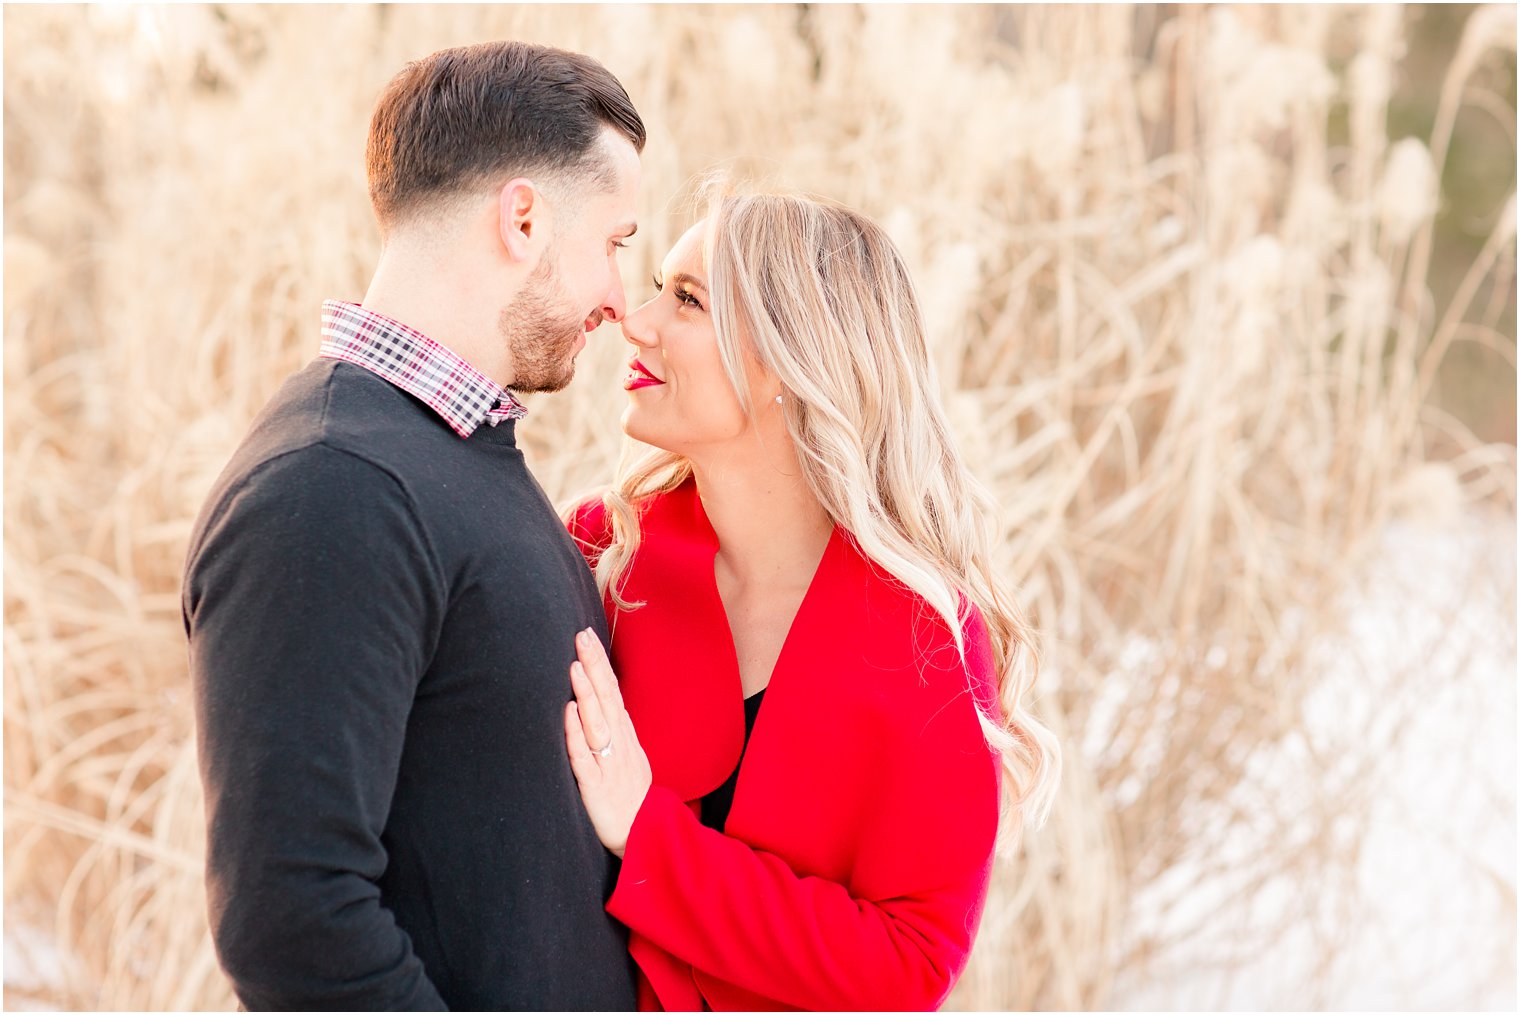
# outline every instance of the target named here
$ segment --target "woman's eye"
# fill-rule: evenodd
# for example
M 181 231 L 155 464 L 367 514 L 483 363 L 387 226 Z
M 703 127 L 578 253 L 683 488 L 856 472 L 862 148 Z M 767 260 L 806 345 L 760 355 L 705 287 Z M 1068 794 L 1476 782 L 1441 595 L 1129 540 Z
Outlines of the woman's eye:
M 683 304 L 703 310 L 702 305 L 689 289 L 678 287 L 672 294 Z M 651 280 L 657 293 L 663 293 L 663 283 L 658 275 L 652 275 Z

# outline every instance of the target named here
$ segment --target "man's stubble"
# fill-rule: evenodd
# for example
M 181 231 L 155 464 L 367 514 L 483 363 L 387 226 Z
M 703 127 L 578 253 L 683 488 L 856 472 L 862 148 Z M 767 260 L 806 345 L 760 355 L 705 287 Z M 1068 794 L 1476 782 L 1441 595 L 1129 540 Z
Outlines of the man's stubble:
M 550 249 L 543 257 L 510 304 L 500 312 L 499 330 L 511 353 L 515 378 L 509 387 L 517 393 L 552 392 L 565 388 L 574 376 L 575 347 L 588 314 L 567 307 L 568 298 L 560 283 L 554 252 Z

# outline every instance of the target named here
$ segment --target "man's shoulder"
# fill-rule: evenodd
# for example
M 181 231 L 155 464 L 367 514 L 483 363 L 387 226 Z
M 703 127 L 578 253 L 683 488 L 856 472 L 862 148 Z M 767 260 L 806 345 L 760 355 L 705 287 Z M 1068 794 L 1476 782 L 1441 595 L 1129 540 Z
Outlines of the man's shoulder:
M 322 440 L 330 446 L 365 456 L 418 456 L 433 459 L 440 451 L 457 450 L 463 444 L 438 413 L 417 398 L 369 370 L 341 360 L 319 359 L 295 377 L 311 374 L 307 384 L 320 385 L 321 399 L 304 401 L 302 411 L 314 415 L 310 423 L 319 428 Z
M 286 459 L 284 466 L 290 470 L 326 457 L 316 447 L 362 460 L 383 471 L 394 473 L 411 457 L 435 458 L 438 448 L 458 444 L 458 439 L 435 417 L 428 416 L 425 406 L 372 372 L 341 361 L 319 357 L 288 378 L 261 410 L 229 464 L 229 472 L 253 473 L 276 460 Z
M 306 440 L 287 440 L 255 452 L 245 445 L 217 481 L 209 495 L 191 537 L 189 558 L 192 562 L 206 545 L 233 533 L 292 549 L 322 544 L 347 532 L 367 532 L 383 517 L 405 518 L 413 529 L 419 524 L 419 515 L 403 480 L 385 465 L 309 434 Z
M 377 377 L 373 386 L 352 375 L 363 371 L 332 360 L 317 359 L 287 379 L 259 413 L 211 489 L 197 527 L 199 531 L 241 505 L 245 510 L 255 504 L 333 501 L 356 511 L 379 495 L 405 496 L 406 478 L 397 464 L 395 427 L 407 425 L 405 412 L 369 412 L 360 408 L 366 398 L 372 402 L 384 398 L 390 386 Z M 366 415 L 374 418 L 375 426 L 367 425 Z M 377 422 L 389 418 L 388 428 Z M 425 434 L 425 426 L 411 428 Z

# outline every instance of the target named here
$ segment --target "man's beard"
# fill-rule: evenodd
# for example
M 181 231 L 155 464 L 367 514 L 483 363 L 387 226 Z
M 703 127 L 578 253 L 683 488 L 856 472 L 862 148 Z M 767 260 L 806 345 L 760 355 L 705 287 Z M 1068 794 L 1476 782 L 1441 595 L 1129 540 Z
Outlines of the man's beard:
M 588 314 L 577 314 L 572 318 L 563 309 L 566 298 L 554 269 L 552 252 L 547 252 L 509 305 L 502 310 L 499 319 L 499 330 L 512 355 L 515 378 L 510 388 L 518 393 L 551 392 L 563 389 L 573 379 L 575 347 Z

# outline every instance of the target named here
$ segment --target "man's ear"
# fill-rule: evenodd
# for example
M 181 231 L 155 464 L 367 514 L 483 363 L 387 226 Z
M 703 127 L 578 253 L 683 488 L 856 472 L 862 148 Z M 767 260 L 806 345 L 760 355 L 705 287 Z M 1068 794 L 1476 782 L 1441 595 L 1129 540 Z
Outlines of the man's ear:
M 532 260 L 534 252 L 543 245 L 544 238 L 548 236 L 547 205 L 541 193 L 532 181 L 519 176 L 507 182 L 499 193 L 498 204 L 499 233 L 505 249 L 513 260 L 526 262 Z

